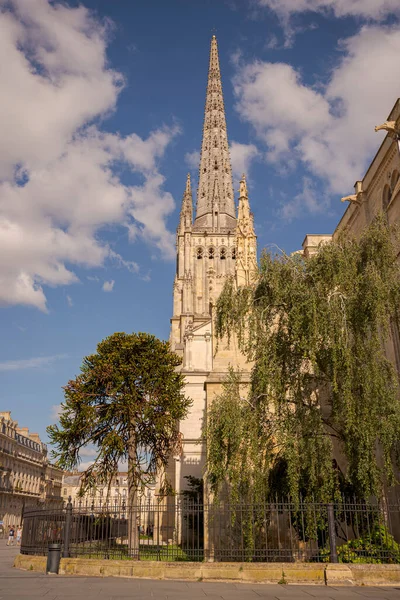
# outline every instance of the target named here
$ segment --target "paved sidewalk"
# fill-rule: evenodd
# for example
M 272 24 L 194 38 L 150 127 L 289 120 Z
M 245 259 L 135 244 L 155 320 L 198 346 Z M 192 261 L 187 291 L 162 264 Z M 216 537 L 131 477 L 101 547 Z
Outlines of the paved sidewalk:
M 148 580 L 138 579 L 72 577 L 52 575 L 48 576 L 27 571 L 20 571 L 12 568 L 12 563 L 19 549 L 6 546 L 4 541 L 0 539 L 0 600 L 34 600 L 42 598 L 46 600 L 162 600 L 166 599 L 177 600 L 311 600 L 319 599 L 328 600 L 361 600 L 365 599 L 400 600 L 400 588 L 342 587 L 338 588 L 317 586 L 263 585 Z

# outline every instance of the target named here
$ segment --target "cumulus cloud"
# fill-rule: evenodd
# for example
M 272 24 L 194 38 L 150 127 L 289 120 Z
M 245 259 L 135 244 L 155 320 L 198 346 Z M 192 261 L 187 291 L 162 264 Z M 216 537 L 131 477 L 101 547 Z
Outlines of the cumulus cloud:
M 83 472 L 87 470 L 89 467 L 93 465 L 94 461 L 95 460 L 88 460 L 90 461 L 85 461 L 80 463 L 78 469 L 79 472 Z
M 324 88 L 308 86 L 302 81 L 301 74 L 288 64 L 256 61 L 241 65 L 234 80 L 234 88 L 237 100 L 236 108 L 243 119 L 249 122 L 265 145 L 267 159 L 281 170 L 282 164 L 292 166 L 301 163 L 310 173 L 326 181 L 331 192 L 337 194 L 349 192 L 356 180 L 362 177 L 373 152 L 378 146 L 382 138 L 374 132 L 374 126 L 384 121 L 398 96 L 399 90 L 396 76 L 400 46 L 400 28 L 374 25 L 363 27 L 358 34 L 341 42 L 342 56 Z
M 174 208 L 174 199 L 163 187 L 165 181 L 159 170 L 159 162 L 172 139 L 179 131 L 177 127 L 163 127 L 142 138 L 134 133 L 124 136 L 102 132 L 96 122 L 114 110 L 124 82 L 122 76 L 108 66 L 106 57 L 108 24 L 95 19 L 90 11 L 82 6 L 76 8 L 48 0 L 0 0 L 0 67 L 2 90 L 0 97 L 0 278 L 0 305 L 22 304 L 35 306 L 43 311 L 47 310 L 44 286 L 68 285 L 77 281 L 74 265 L 90 268 L 100 266 L 108 259 L 117 259 L 120 265 L 137 272 L 138 265 L 117 256 L 101 238 L 100 229 L 110 224 L 126 227 L 132 240 L 139 238 L 156 246 L 167 259 L 174 255 L 173 237 L 166 227 L 166 219 Z M 128 186 L 121 181 L 117 167 L 125 166 L 141 178 L 141 184 Z
M 243 174 L 249 175 L 249 173 L 252 161 L 259 156 L 259 152 L 254 144 L 244 144 L 233 141 L 230 145 L 230 154 L 233 176 L 235 183 L 240 180 Z
M 189 152 L 185 154 L 185 161 L 190 170 L 195 171 L 199 170 L 200 158 L 200 152 L 197 150 L 194 151 L 189 153 Z
M 400 4 L 398 0 L 256 0 L 258 6 L 269 9 L 275 12 L 279 18 L 283 27 L 285 35 L 285 40 L 284 47 L 291 47 L 295 33 L 304 31 L 304 27 L 297 24 L 293 25 L 293 17 L 300 14 L 305 13 L 324 14 L 329 17 L 333 16 L 337 18 L 352 17 L 363 20 L 367 22 L 382 22 L 390 16 L 400 16 Z M 315 24 L 310 24 L 306 29 L 315 27 Z M 276 47 L 278 43 L 274 43 L 274 45 L 268 47 Z
M 374 20 L 381 20 L 392 14 L 400 14 L 400 5 L 398 0 L 257 0 L 258 4 L 263 7 L 267 7 L 276 12 L 278 15 L 286 17 L 296 14 L 305 12 L 322 13 L 330 13 L 337 17 L 342 17 L 351 16 Z
M 235 185 L 239 181 L 243 173 L 248 174 L 252 161 L 259 156 L 258 150 L 254 144 L 245 144 L 233 141 L 230 143 L 230 154 L 233 177 L 235 181 Z M 198 170 L 200 162 L 200 151 L 194 151 L 190 153 L 186 153 L 185 158 L 186 163 L 191 170 Z
M 21 359 L 11 360 L 0 362 L 0 372 L 11 371 L 16 371 L 35 368 L 44 368 L 49 366 L 55 361 L 63 359 L 67 357 L 64 353 L 59 355 L 55 355 L 42 357 L 34 357 L 27 359 Z
M 94 457 L 97 455 L 98 451 L 95 447 L 91 446 L 85 446 L 80 449 L 79 452 L 80 457 Z
M 291 199 L 282 203 L 282 206 L 280 210 L 280 216 L 285 220 L 290 222 L 294 219 L 303 215 L 305 211 L 308 213 L 313 215 L 325 213 L 329 208 L 329 197 L 318 189 L 315 181 L 308 177 L 303 177 L 301 191 Z
M 105 281 L 103 284 L 102 288 L 104 292 L 112 292 L 113 290 L 115 281 L 113 280 L 109 280 L 111 281 Z
M 52 405 L 50 412 L 50 418 L 52 423 L 58 421 L 62 411 L 61 403 L 56 405 Z

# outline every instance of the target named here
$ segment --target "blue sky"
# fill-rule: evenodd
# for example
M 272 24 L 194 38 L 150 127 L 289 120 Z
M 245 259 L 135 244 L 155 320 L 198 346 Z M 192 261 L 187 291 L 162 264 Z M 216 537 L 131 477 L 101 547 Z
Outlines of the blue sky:
M 174 235 L 188 169 L 196 182 L 201 139 L 210 39 L 215 30 L 218 40 L 231 154 L 235 179 L 246 170 L 260 249 L 275 244 L 288 251 L 299 249 L 306 233 L 331 233 L 345 209 L 339 198 L 350 193 L 382 141 L 383 134 L 374 134 L 373 126 L 384 121 L 400 93 L 397 74 L 400 51 L 399 0 L 159 0 L 92 0 L 59 2 L 46 0 L 0 0 L 0 71 L 2 94 L 0 101 L 0 357 L 0 410 L 10 410 L 20 424 L 43 435 L 62 399 L 62 385 L 77 374 L 83 356 L 95 350 L 97 342 L 115 331 L 149 331 L 162 338 L 168 338 L 174 273 Z

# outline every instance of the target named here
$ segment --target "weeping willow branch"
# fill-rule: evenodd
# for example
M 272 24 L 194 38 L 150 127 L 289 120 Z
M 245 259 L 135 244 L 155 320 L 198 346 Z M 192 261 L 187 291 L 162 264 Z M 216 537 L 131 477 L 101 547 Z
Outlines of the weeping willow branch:
M 392 363 L 385 354 L 394 323 L 398 322 L 400 300 L 399 239 L 397 230 L 389 230 L 383 218 L 379 218 L 356 240 L 343 237 L 320 248 L 317 255 L 308 259 L 264 252 L 260 262 L 258 285 L 236 290 L 233 278 L 228 281 L 218 301 L 216 309 L 216 331 L 219 339 L 236 336 L 241 350 L 254 365 L 248 399 L 240 389 L 240 376 L 231 370 L 220 397 L 214 401 L 209 413 L 207 428 L 209 478 L 215 492 L 220 493 L 225 487 L 234 499 L 242 494 L 261 497 L 278 490 L 325 500 L 332 499 L 343 485 L 364 496 L 381 492 L 383 485 L 395 483 L 393 460 L 400 436 L 400 415 L 398 378 Z

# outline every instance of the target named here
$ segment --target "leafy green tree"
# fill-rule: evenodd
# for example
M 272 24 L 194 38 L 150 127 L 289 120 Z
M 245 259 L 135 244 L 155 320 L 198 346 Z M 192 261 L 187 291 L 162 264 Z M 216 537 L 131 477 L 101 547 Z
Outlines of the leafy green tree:
M 54 454 L 59 466 L 67 470 L 74 470 L 80 463 L 80 450 L 88 445 L 93 445 L 97 451 L 96 460 L 84 472 L 82 480 L 82 491 L 95 487 L 98 483 L 111 482 L 111 477 L 117 473 L 120 461 L 128 461 L 128 503 L 130 510 L 129 546 L 131 550 L 138 548 L 138 534 L 134 508 L 137 503 L 137 494 L 140 487 L 147 484 L 156 472 L 163 473 L 172 452 L 180 445 L 178 421 L 186 417 L 191 401 L 183 395 L 184 379 L 177 369 L 182 360 L 170 350 L 169 343 L 158 340 L 155 336 L 144 333 L 115 333 L 98 344 L 96 353 L 84 358 L 80 374 L 64 387 L 65 398 L 60 417 L 60 425 L 51 425 L 47 430 L 51 441 L 57 449 Z
M 383 218 L 377 218 L 357 240 L 344 236 L 321 247 L 314 257 L 307 259 L 297 256 L 262 254 L 257 285 L 236 289 L 233 280 L 228 281 L 217 303 L 216 326 L 218 338 L 237 336 L 241 349 L 254 364 L 249 395 L 240 392 L 240 375 L 231 372 L 220 397 L 213 402 L 209 412 L 206 435 L 208 442 L 208 475 L 215 492 L 227 482 L 230 495 L 265 498 L 271 491 L 327 501 L 335 497 L 342 484 L 360 496 L 382 493 L 382 487 L 395 482 L 393 463 L 396 458 L 400 436 L 400 413 L 398 375 L 385 353 L 390 337 L 398 336 L 400 301 L 399 239 L 397 232 L 389 229 Z

